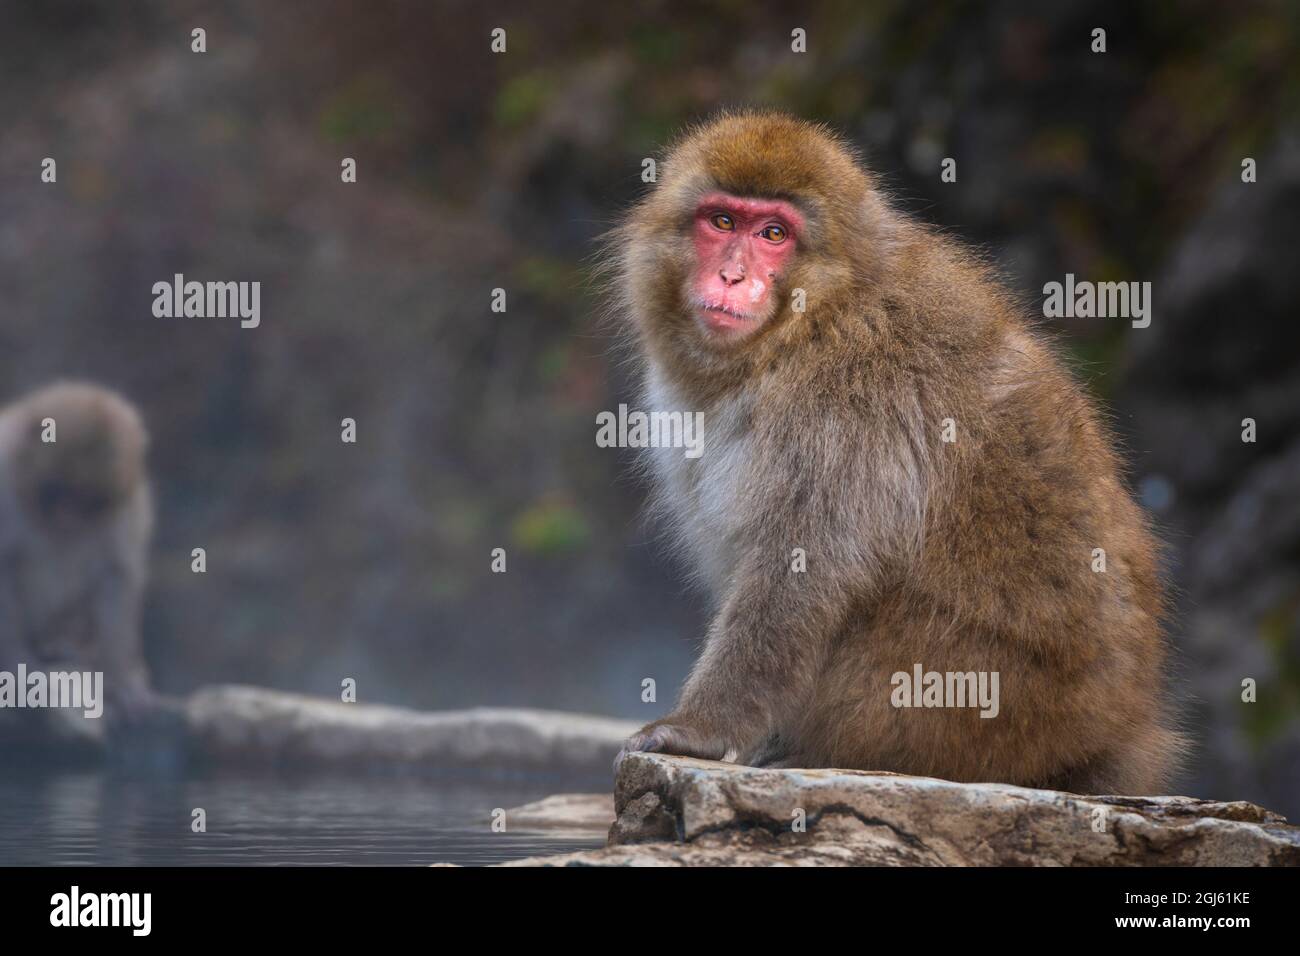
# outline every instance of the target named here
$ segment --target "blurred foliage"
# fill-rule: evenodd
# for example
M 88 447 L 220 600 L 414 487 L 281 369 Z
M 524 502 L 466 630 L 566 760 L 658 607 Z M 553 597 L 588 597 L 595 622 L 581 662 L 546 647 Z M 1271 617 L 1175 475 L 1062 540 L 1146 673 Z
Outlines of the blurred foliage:
M 1300 590 L 1268 614 L 1260 623 L 1260 640 L 1273 659 L 1273 679 L 1266 681 L 1262 692 L 1257 686 L 1257 699 L 1254 705 L 1246 709 L 1244 728 L 1257 754 L 1291 727 L 1300 711 L 1300 648 L 1294 639 L 1295 623 L 1300 616 Z
M 401 133 L 401 127 L 408 125 L 409 118 L 402 112 L 397 95 L 390 78 L 380 74 L 357 76 L 346 86 L 329 97 L 320 110 L 319 127 L 322 138 L 334 143 L 356 145 L 368 145 L 394 141 Z
M 547 71 L 539 71 L 512 78 L 505 82 L 496 98 L 495 119 L 500 126 L 508 128 L 518 128 L 536 120 L 542 112 L 549 98 L 554 94 L 555 85 Z
M 512 541 L 529 553 L 550 554 L 579 549 L 585 544 L 589 536 L 589 530 L 583 514 L 568 503 L 549 502 L 533 505 L 515 518 L 512 527 Z

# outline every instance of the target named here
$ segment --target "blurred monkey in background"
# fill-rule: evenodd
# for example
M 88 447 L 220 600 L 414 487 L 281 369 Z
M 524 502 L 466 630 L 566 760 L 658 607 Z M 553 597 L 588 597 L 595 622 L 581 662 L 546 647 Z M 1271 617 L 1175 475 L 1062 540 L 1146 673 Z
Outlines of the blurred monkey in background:
M 13 671 L 20 661 L 30 670 L 102 671 L 106 714 L 110 719 L 129 718 L 147 709 L 152 697 L 142 651 L 141 616 L 153 512 L 146 467 L 147 434 L 137 410 L 115 392 L 90 384 L 54 383 L 0 410 L 0 670 Z

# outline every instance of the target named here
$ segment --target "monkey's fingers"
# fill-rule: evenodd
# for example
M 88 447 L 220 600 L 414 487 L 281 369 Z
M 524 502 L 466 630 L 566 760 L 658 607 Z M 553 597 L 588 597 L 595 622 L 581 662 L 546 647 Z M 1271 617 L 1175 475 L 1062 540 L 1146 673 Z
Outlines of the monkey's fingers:
M 722 760 L 735 753 L 720 737 L 699 731 L 687 725 L 665 723 L 650 726 L 629 738 L 615 760 L 614 768 L 616 773 L 626 755 L 633 752 L 655 752 L 713 760 Z
M 626 739 L 622 748 L 615 758 L 613 766 L 616 777 L 623 761 L 628 754 L 634 752 L 652 752 L 658 750 L 659 746 L 652 740 L 653 731 L 644 730 Z

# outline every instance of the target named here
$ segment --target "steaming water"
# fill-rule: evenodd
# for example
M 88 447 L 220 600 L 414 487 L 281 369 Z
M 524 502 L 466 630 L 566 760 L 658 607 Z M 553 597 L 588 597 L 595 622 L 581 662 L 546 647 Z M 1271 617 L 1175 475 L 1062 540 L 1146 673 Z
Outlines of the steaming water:
M 422 778 L 328 775 L 157 774 L 114 770 L 72 771 L 10 767 L 0 768 L 0 865 L 425 865 L 436 862 L 476 865 L 601 846 L 604 838 L 582 834 L 493 833 L 490 826 L 493 808 L 508 809 L 559 791 L 598 791 L 591 783 L 447 781 Z M 206 810 L 207 833 L 191 832 L 193 809 Z

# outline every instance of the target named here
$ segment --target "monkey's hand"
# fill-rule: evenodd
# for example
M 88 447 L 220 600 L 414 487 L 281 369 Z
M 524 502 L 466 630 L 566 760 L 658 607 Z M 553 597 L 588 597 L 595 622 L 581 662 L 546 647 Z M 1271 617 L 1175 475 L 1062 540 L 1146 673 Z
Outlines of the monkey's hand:
M 614 763 L 614 769 L 616 774 L 626 754 L 634 752 L 654 752 L 712 760 L 736 761 L 738 751 L 720 734 L 709 729 L 707 723 L 684 714 L 672 714 L 662 719 L 651 723 L 626 740 Z

